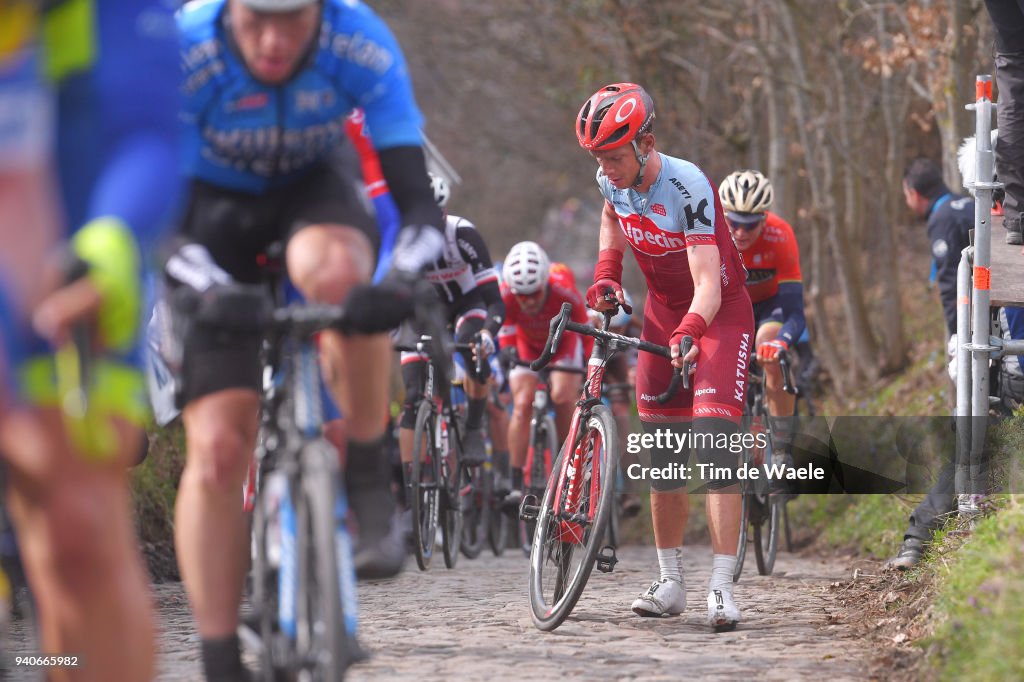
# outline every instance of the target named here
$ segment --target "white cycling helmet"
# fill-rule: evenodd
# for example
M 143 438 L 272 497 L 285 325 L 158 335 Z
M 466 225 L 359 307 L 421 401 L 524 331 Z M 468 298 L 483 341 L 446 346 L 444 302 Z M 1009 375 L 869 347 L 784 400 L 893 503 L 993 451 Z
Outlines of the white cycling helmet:
M 450 198 L 450 188 L 444 177 L 428 171 L 431 186 L 435 200 L 439 207 L 445 208 Z
M 502 275 L 505 283 L 514 295 L 531 295 L 542 289 L 547 284 L 549 277 L 550 261 L 548 256 L 537 243 L 530 241 L 524 241 L 513 246 L 504 260 Z
M 754 170 L 743 170 L 732 173 L 726 177 L 719 187 L 719 194 L 724 210 L 729 213 L 730 220 L 742 222 L 755 222 L 760 220 L 763 213 L 769 209 L 773 202 L 773 189 L 769 180 L 761 172 Z
M 617 312 L 610 321 L 610 328 L 621 328 L 627 326 L 631 320 L 631 314 L 625 312 L 625 309 L 620 306 Z M 628 292 L 624 287 L 623 290 L 624 302 L 632 308 L 633 302 Z
M 294 11 L 315 4 L 319 4 L 322 0 L 240 0 L 242 4 L 255 11 L 271 13 L 286 12 Z

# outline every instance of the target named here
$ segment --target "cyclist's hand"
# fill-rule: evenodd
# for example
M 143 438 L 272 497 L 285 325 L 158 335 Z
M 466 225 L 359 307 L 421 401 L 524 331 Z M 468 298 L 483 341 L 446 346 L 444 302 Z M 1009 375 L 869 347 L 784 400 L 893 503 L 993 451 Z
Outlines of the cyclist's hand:
M 610 279 L 599 279 L 586 291 L 586 299 L 588 307 L 600 312 L 613 309 L 615 305 L 613 302 L 606 300 L 605 296 L 611 292 L 620 304 L 625 302 L 624 294 L 622 289 L 621 284 Z
M 445 241 L 443 234 L 438 228 L 430 225 L 409 225 L 402 228 L 397 237 L 392 258 L 390 274 L 400 273 L 411 274 L 419 274 L 433 263 L 442 255 Z
M 780 352 L 788 349 L 788 345 L 784 340 L 776 339 L 775 340 L 764 342 L 758 345 L 756 351 L 757 358 L 760 363 L 774 363 L 778 362 L 778 356 Z
M 689 374 L 693 374 L 696 369 L 696 361 L 699 354 L 699 340 L 695 339 L 689 351 L 683 356 L 680 355 L 681 350 L 680 345 L 682 335 L 674 335 L 670 345 L 670 350 L 672 357 L 671 363 L 673 367 L 682 369 L 685 362 L 690 362 Z
M 496 350 L 494 338 L 488 330 L 485 329 L 480 331 L 480 342 L 479 346 L 475 346 L 473 356 L 475 361 L 478 357 L 478 353 L 482 350 L 484 357 L 488 357 L 494 354 Z
M 518 360 L 518 352 L 516 346 L 508 346 L 500 349 L 500 362 L 506 367 L 513 367 Z
M 72 253 L 87 265 L 87 273 L 85 277 L 59 289 L 37 308 L 34 323 L 38 331 L 53 342 L 59 344 L 68 338 L 70 327 L 77 322 L 92 318 L 96 320 L 96 341 L 101 347 L 118 351 L 128 351 L 133 347 L 141 326 L 142 291 L 140 257 L 134 236 L 128 226 L 118 219 L 111 217 L 93 219 L 76 233 L 70 243 Z
M 172 288 L 185 286 L 197 292 L 203 292 L 217 285 L 226 285 L 232 283 L 232 277 L 218 265 L 205 247 L 199 244 L 187 242 L 181 244 L 168 258 L 164 268 L 165 275 L 168 283 Z

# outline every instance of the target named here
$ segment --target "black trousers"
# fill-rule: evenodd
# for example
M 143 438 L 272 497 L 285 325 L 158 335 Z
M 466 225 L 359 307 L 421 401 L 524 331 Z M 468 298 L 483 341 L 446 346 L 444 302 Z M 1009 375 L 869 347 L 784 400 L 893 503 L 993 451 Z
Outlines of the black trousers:
M 985 0 L 995 28 L 996 56 L 995 61 L 998 98 L 997 121 L 999 132 L 996 148 L 996 171 L 1000 181 L 1005 183 L 1004 224 L 1008 230 L 1020 231 L 1022 205 L 1024 201 L 1024 0 Z

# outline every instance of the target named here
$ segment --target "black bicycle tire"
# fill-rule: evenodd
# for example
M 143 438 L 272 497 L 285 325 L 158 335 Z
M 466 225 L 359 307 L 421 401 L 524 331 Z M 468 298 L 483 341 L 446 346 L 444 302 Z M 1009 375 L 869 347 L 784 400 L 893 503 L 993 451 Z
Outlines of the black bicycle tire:
M 474 467 L 467 467 L 463 469 L 466 484 L 470 486 L 472 498 L 472 514 L 467 518 L 464 514 L 462 537 L 459 550 L 469 559 L 477 559 L 489 541 L 492 509 L 491 500 L 492 478 L 490 468 L 482 465 Z
M 456 425 L 447 423 L 449 452 L 448 461 L 442 462 L 442 458 L 435 458 L 438 466 L 439 480 L 443 481 L 444 493 L 441 497 L 440 517 L 442 532 L 442 552 L 446 568 L 454 570 L 459 557 L 462 538 L 463 515 L 461 507 L 460 487 L 463 467 L 460 449 L 461 445 L 457 436 Z M 447 417 L 442 413 L 438 418 L 438 428 L 442 428 L 442 423 L 447 421 Z
M 271 644 L 275 636 L 277 615 L 277 582 L 275 572 L 270 565 L 267 555 L 267 517 L 265 507 L 265 490 L 262 485 L 258 490 L 250 520 L 250 534 L 252 545 L 250 576 L 250 605 L 255 611 L 258 621 L 257 634 L 262 645 L 259 651 L 260 671 L 261 679 L 267 682 L 274 682 L 276 674 L 276 663 L 272 655 L 274 648 Z
M 767 504 L 768 513 L 754 528 L 753 541 L 756 564 L 760 575 L 771 575 L 777 554 L 780 525 L 780 515 L 779 502 L 766 495 L 761 505 Z
M 500 500 L 495 500 L 493 496 L 493 487 L 492 490 L 492 496 L 490 504 L 491 508 L 491 521 L 488 531 L 488 542 L 493 555 L 497 557 L 503 555 L 509 543 L 510 529 L 513 523 L 510 513 L 502 509 Z
M 753 494 L 749 489 L 749 482 L 745 479 L 740 481 L 741 511 L 737 545 L 736 562 L 733 574 L 733 583 L 738 582 L 741 577 L 747 550 L 747 532 L 750 503 L 750 499 Z M 746 453 L 743 460 L 747 461 Z
M 589 579 L 601 544 L 605 539 L 608 516 L 614 503 L 614 476 L 618 465 L 619 445 L 616 422 L 610 410 L 604 405 L 595 405 L 592 410 L 578 436 L 567 440 L 566 444 L 552 468 L 544 498 L 540 505 L 540 512 L 531 551 L 529 588 L 532 620 L 537 628 L 543 631 L 552 631 L 562 624 L 574 609 Z M 560 599 L 549 608 L 544 600 L 543 589 L 544 544 L 543 535 L 552 518 L 549 512 L 557 485 L 556 478 L 561 472 L 561 459 L 574 449 L 579 439 L 585 438 L 595 426 L 601 431 L 604 454 L 600 461 L 599 480 L 605 482 L 601 488 L 593 528 L 585 544 L 583 558 Z
M 341 680 L 352 661 L 342 606 L 340 583 L 341 576 L 336 543 L 336 524 L 335 511 L 339 484 L 337 451 L 325 441 L 314 441 L 304 446 L 301 456 L 302 468 L 301 495 L 296 501 L 296 517 L 299 588 L 296 595 L 297 613 L 297 647 L 301 638 L 302 630 L 301 623 L 305 609 L 319 608 L 321 616 L 317 624 L 310 628 L 326 645 L 316 658 L 320 664 L 313 676 L 316 681 Z M 308 594 L 308 585 L 304 584 L 308 577 L 314 577 L 317 587 L 316 594 Z
M 422 400 L 418 408 L 415 424 L 409 487 L 409 504 L 411 515 L 413 552 L 420 570 L 425 571 L 429 569 L 434 550 L 437 521 L 438 493 L 436 472 L 434 478 L 434 488 L 430 490 L 421 489 L 424 448 L 431 453 L 434 447 L 434 408 L 428 400 Z M 432 457 L 432 466 L 436 463 L 437 457 Z
M 787 552 L 792 553 L 794 552 L 794 547 L 792 538 L 791 529 L 788 513 L 788 505 L 783 501 L 782 507 L 783 526 Z

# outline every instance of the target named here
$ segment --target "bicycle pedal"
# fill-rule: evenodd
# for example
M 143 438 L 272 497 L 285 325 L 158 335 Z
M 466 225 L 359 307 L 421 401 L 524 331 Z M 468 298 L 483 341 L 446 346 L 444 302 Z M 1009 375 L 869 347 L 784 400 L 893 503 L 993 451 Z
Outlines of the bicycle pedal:
M 607 545 L 598 552 L 595 560 L 597 569 L 601 572 L 606 573 L 613 573 L 614 567 L 618 562 L 614 546 Z
M 537 496 L 530 494 L 524 496 L 519 508 L 519 518 L 524 521 L 536 521 L 540 513 L 540 509 Z

